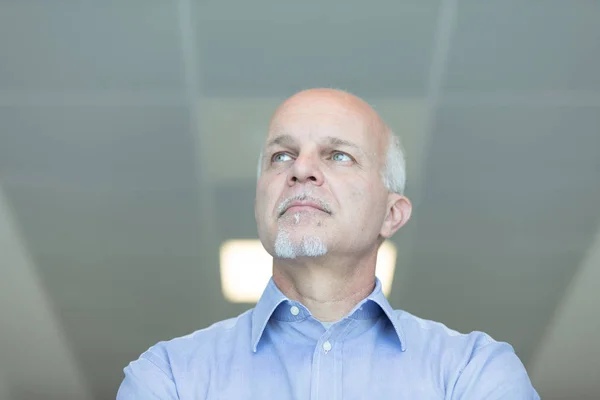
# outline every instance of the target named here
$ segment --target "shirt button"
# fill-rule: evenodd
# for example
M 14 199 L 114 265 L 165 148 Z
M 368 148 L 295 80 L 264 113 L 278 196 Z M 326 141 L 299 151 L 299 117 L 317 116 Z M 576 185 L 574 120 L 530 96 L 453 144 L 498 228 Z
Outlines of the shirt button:
M 295 316 L 297 316 L 300 312 L 299 308 L 296 306 L 292 306 L 290 309 L 291 314 Z
M 329 341 L 325 341 L 327 342 L 324 342 L 322 348 L 323 346 L 323 349 L 327 352 L 331 350 L 332 348 L 332 346 L 330 342 Z

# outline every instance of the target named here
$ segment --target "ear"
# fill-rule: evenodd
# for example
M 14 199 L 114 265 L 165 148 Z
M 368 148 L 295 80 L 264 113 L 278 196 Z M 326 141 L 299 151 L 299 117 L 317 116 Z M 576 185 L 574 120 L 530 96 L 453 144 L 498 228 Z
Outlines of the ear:
M 388 198 L 387 213 L 380 232 L 380 235 L 385 238 L 389 238 L 409 220 L 412 210 L 412 205 L 408 198 L 402 195 L 395 193 L 389 193 Z

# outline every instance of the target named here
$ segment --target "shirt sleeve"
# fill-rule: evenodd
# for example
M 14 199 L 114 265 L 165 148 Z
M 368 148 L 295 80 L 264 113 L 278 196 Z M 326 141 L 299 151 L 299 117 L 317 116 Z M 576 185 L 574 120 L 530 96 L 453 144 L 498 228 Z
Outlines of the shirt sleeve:
M 530 381 L 526 369 L 509 344 L 498 342 L 491 342 L 474 350 L 468 362 L 459 376 L 454 387 L 452 400 L 539 400 L 540 398 Z
M 124 369 L 125 377 L 121 384 L 116 397 L 117 400 L 174 400 L 179 398 L 174 380 L 168 364 L 149 351 L 147 351 L 137 360 L 132 362 Z

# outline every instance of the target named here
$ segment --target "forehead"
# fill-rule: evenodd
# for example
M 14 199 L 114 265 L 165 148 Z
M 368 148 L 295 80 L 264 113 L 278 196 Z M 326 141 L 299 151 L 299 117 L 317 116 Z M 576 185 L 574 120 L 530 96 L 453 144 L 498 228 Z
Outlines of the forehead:
M 372 113 L 360 104 L 355 104 L 351 101 L 343 101 L 324 98 L 311 98 L 307 99 L 291 99 L 284 103 L 275 113 L 271 121 L 267 138 L 267 142 L 279 136 L 287 135 L 299 142 L 306 140 L 331 142 L 331 138 L 343 141 L 349 141 L 360 147 L 365 151 L 379 153 L 383 143 L 383 136 L 377 126 L 376 114 Z

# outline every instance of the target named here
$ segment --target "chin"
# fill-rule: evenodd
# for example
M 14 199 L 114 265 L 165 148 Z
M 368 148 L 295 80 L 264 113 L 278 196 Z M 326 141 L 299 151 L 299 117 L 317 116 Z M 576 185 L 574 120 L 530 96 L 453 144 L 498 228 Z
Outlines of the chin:
M 326 243 L 320 235 L 310 234 L 305 234 L 301 232 L 294 232 L 290 233 L 285 230 L 281 229 L 278 232 L 274 245 L 274 252 L 276 257 L 287 259 L 294 259 L 300 257 L 316 257 L 326 255 L 328 250 Z

